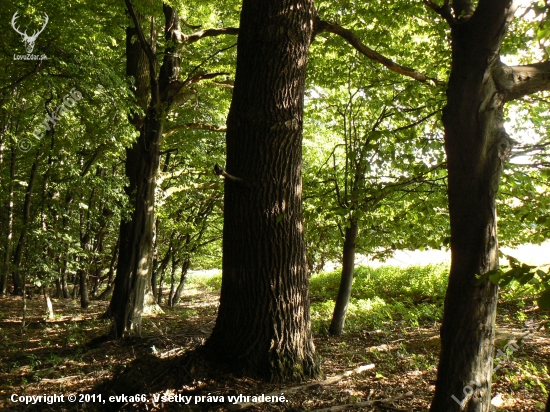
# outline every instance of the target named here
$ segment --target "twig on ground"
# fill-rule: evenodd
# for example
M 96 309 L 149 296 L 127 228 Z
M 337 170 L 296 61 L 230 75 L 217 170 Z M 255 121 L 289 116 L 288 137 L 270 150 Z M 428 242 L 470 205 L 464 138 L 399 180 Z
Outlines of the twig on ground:
M 370 400 L 362 402 L 358 402 L 349 404 L 333 406 L 328 408 L 317 409 L 312 412 L 329 412 L 342 411 L 347 409 L 351 407 L 360 407 L 373 405 L 387 403 L 391 403 L 400 400 L 412 397 L 414 396 L 412 392 L 392 398 L 377 400 Z
M 278 396 L 282 394 L 286 395 L 298 392 L 305 389 L 310 389 L 333 384 L 339 381 L 344 378 L 352 375 L 361 373 L 367 370 L 375 368 L 375 364 L 369 364 L 367 365 L 362 365 L 352 370 L 347 371 L 333 377 L 328 378 L 323 381 L 319 382 L 314 382 L 303 385 L 287 388 L 283 388 L 275 392 L 265 395 L 268 396 Z M 242 410 L 258 404 L 256 403 L 242 402 L 240 403 L 235 403 L 227 406 L 228 409 L 232 411 L 235 410 Z

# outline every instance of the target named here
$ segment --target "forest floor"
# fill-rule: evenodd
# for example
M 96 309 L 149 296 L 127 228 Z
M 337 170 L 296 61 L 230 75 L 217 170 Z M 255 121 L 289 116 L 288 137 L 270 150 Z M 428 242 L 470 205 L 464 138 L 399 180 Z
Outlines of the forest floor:
M 209 288 L 197 286 L 186 291 L 180 304 L 175 309 L 163 308 L 166 313 L 144 318 L 142 338 L 89 345 L 90 340 L 107 332 L 109 324 L 97 318 L 106 310 L 107 302 L 95 301 L 85 311 L 73 300 L 54 300 L 55 320 L 45 321 L 45 302 L 39 297 L 27 299 L 27 327 L 21 331 L 22 301 L 21 297 L 0 297 L 0 409 L 13 410 L 71 411 L 82 410 L 180 410 L 225 411 L 241 408 L 253 411 L 316 411 L 320 410 L 405 411 L 426 411 L 433 395 L 439 347 L 439 323 L 431 321 L 412 326 L 400 321 L 386 321 L 383 328 L 372 330 L 354 330 L 339 337 L 332 337 L 320 331 L 315 331 L 315 343 L 324 375 L 320 380 L 299 385 L 276 385 L 234 375 L 186 360 L 185 355 L 203 343 L 214 326 L 219 294 Z M 493 403 L 498 406 L 495 410 L 524 411 L 539 411 L 543 409 L 550 383 L 547 367 L 550 357 L 550 335 L 548 330 L 528 331 L 544 319 L 531 301 L 503 302 L 498 310 L 497 346 L 501 347 L 509 340 L 518 342 L 519 348 L 508 350 L 507 356 L 497 355 L 501 367 L 493 376 Z M 285 402 L 229 402 L 228 396 L 247 395 L 285 395 Z M 25 406 L 19 396 L 64 395 L 63 402 Z M 126 398 L 108 399 L 114 393 L 125 393 Z M 132 397 L 137 394 L 146 394 L 146 403 Z M 76 402 L 70 402 L 68 395 L 76 395 Z M 457 400 L 461 400 L 465 395 L 456 393 Z M 348 371 L 348 376 L 338 376 Z M 518 319 L 518 312 L 525 314 Z

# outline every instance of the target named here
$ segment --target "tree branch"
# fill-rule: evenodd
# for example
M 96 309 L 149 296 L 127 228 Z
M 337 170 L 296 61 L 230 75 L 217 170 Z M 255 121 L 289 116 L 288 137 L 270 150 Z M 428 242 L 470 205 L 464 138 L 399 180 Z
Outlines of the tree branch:
M 128 11 L 133 21 L 138 37 L 141 46 L 147 56 L 150 68 L 151 96 L 152 103 L 156 105 L 160 102 L 160 97 L 157 72 L 156 68 L 157 62 L 156 56 L 151 45 L 147 41 L 145 37 L 131 0 L 125 0 Z
M 453 27 L 457 22 L 452 13 L 449 0 L 445 0 L 442 6 L 437 5 L 436 3 L 431 0 L 423 0 L 424 4 L 426 5 L 446 20 L 450 27 Z
M 171 82 L 168 88 L 163 92 L 165 96 L 165 101 L 175 102 L 180 104 L 188 99 L 185 98 L 190 96 L 181 94 L 182 91 L 192 85 L 204 80 L 212 79 L 218 76 L 223 75 L 228 75 L 231 73 L 223 72 L 215 72 L 211 73 L 198 73 L 191 77 L 189 77 L 184 81 L 175 81 Z M 192 97 L 193 93 L 190 94 Z
M 213 72 L 211 73 L 199 73 L 187 79 L 184 83 L 184 87 L 186 87 L 204 80 L 212 79 L 219 76 L 224 75 L 228 75 L 231 73 L 225 72 Z
M 453 0 L 452 8 L 453 8 L 455 15 L 457 19 L 462 19 L 471 17 L 475 13 L 475 9 L 473 5 L 472 0 Z
M 188 35 L 182 33 L 181 36 L 184 43 L 190 44 L 195 42 L 205 37 L 213 37 L 221 35 L 238 35 L 239 29 L 232 27 L 228 27 L 226 28 L 220 28 L 204 29 Z
M 533 64 L 517 66 L 508 66 L 502 63 L 499 66 L 495 74 L 495 80 L 499 88 L 505 91 L 505 101 L 509 101 L 517 99 L 530 94 L 545 90 L 550 90 L 550 61 L 546 61 Z
M 173 135 L 176 131 L 181 130 L 201 130 L 219 132 L 226 132 L 228 128 L 220 126 L 211 124 L 193 123 L 186 123 L 184 124 L 180 124 L 168 127 L 164 135 L 166 137 Z
M 402 75 L 410 77 L 420 82 L 426 82 L 430 81 L 437 85 L 443 85 L 444 83 L 434 78 L 431 78 L 411 68 L 402 66 L 394 62 L 365 45 L 358 37 L 349 30 L 337 24 L 321 20 L 317 20 L 315 26 L 315 34 L 323 33 L 324 32 L 336 34 L 343 38 L 358 51 L 370 59 L 380 63 L 390 70 Z
M 224 81 L 217 81 L 211 82 L 214 84 L 221 87 L 224 87 L 232 89 L 234 88 L 234 80 L 226 80 Z

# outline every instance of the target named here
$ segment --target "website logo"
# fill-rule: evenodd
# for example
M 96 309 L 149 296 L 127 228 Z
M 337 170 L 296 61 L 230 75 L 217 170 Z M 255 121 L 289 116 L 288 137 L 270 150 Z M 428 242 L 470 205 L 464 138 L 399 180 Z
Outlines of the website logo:
M 34 49 L 35 43 L 39 35 L 43 32 L 45 28 L 48 23 L 49 19 L 48 15 L 44 12 L 44 22 L 42 28 L 34 31 L 32 35 L 28 35 L 26 29 L 23 33 L 16 25 L 17 20 L 19 17 L 17 10 L 13 15 L 11 23 L 13 28 L 17 33 L 21 35 L 27 51 L 28 55 L 22 55 L 18 56 L 14 55 L 14 60 L 43 60 L 48 58 L 43 55 L 41 56 L 32 54 Z

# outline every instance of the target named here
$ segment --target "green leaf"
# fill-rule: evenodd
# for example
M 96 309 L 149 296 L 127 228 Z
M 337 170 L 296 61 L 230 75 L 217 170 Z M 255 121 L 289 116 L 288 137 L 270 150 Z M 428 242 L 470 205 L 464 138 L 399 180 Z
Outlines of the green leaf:
M 537 300 L 538 307 L 542 310 L 550 310 L 550 290 L 545 290 Z

